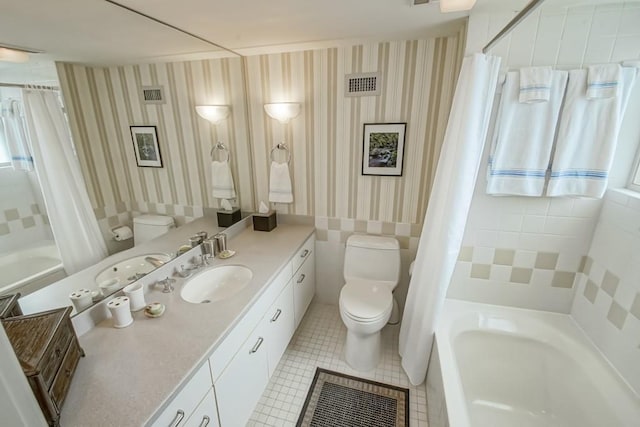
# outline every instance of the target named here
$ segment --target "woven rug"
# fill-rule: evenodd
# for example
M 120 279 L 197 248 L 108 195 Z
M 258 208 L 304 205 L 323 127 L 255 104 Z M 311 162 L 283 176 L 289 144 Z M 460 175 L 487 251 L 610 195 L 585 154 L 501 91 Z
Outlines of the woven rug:
M 409 427 L 409 389 L 402 388 L 351 376 L 323 369 L 317 368 L 315 375 L 297 423 L 297 427 Z

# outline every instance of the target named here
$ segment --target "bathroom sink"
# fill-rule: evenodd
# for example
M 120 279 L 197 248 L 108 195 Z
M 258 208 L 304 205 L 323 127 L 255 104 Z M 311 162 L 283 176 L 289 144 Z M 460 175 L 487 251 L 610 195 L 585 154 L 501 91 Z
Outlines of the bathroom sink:
M 214 267 L 196 275 L 185 283 L 180 293 L 182 298 L 186 301 L 192 303 L 206 303 L 219 301 L 230 297 L 238 293 L 248 285 L 253 275 L 252 271 L 247 267 L 239 265 L 228 265 L 226 266 Z
M 121 288 L 154 270 L 162 264 L 171 260 L 170 255 L 163 253 L 147 253 L 123 260 L 104 269 L 95 277 L 95 281 L 98 286 L 104 289 L 115 290 L 114 288 Z

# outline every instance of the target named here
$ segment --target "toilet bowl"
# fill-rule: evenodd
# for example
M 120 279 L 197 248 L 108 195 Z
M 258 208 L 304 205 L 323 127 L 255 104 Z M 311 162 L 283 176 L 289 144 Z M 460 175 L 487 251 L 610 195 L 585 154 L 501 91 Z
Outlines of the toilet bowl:
M 400 255 L 398 242 L 395 238 L 365 235 L 352 235 L 347 241 L 344 271 L 345 284 L 342 288 L 339 299 L 339 308 L 341 317 L 347 329 L 347 337 L 345 345 L 345 359 L 352 368 L 361 371 L 367 371 L 376 367 L 380 358 L 380 332 L 390 318 L 396 304 L 392 293 L 398 282 L 400 270 Z

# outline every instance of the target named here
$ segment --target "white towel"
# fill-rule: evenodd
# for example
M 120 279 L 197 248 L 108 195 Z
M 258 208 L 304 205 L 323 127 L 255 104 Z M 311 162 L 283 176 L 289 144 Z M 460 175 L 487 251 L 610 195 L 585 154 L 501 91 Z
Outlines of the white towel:
M 604 65 L 596 65 L 588 67 L 588 77 L 586 87 L 586 95 L 587 99 L 598 99 L 615 97 L 619 94 L 621 73 L 622 67 L 618 64 L 606 64 Z
M 269 185 L 269 201 L 277 203 L 292 203 L 293 201 L 292 184 L 291 183 L 288 165 L 287 163 L 283 163 L 271 162 Z
M 4 132 L 5 139 L 7 143 L 7 147 L 11 158 L 11 163 L 14 170 L 33 171 L 33 160 L 29 146 L 24 118 L 21 112 L 19 101 L 12 99 L 3 100 L 1 105 L 2 127 L 0 130 Z
M 212 193 L 213 197 L 221 199 L 232 199 L 236 198 L 236 194 L 232 176 L 228 161 L 221 162 L 219 161 L 212 161 Z
M 574 70 L 570 71 L 565 103 L 562 111 L 552 169 L 547 191 L 547 196 L 572 196 L 601 198 L 606 190 L 609 171 L 612 164 L 621 123 L 636 75 L 636 69 L 624 67 L 621 75 L 620 96 L 593 101 L 587 99 L 584 90 L 587 80 L 587 70 Z
M 544 190 L 545 178 L 549 163 L 559 114 L 566 85 L 568 73 L 564 71 L 553 71 L 549 102 L 540 103 L 519 103 L 519 72 L 509 72 L 504 83 L 501 100 L 497 116 L 487 174 L 487 193 L 497 195 L 541 196 Z
M 545 66 L 547 67 L 536 67 L 524 68 L 520 70 L 520 82 L 519 103 L 527 103 L 548 102 L 551 95 L 551 90 L 553 71 L 551 67 Z

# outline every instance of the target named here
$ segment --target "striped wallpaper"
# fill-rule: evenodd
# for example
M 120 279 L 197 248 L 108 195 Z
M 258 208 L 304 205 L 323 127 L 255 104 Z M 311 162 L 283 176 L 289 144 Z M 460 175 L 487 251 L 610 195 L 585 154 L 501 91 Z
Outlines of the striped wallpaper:
M 239 196 L 239 205 L 246 210 L 253 210 L 253 195 L 245 102 L 241 60 L 237 58 L 101 68 L 58 63 L 58 73 L 74 139 L 93 205 L 97 208 L 135 201 L 173 205 L 216 207 L 217 201 L 211 196 L 210 177 L 210 150 L 218 139 L 230 147 L 232 171 Z M 136 166 L 129 125 L 156 125 L 164 168 L 140 168 Z M 215 126 L 198 116 L 194 107 L 198 104 L 226 104 L 231 106 L 231 114 L 227 120 Z M 167 102 L 159 105 L 141 103 L 139 89 L 143 85 L 162 85 Z
M 210 192 L 209 151 L 217 139 L 225 143 L 232 149 L 232 168 L 242 210 L 254 211 L 261 200 L 268 200 L 269 152 L 277 142 L 285 141 L 292 151 L 291 173 L 294 186 L 294 204 L 274 206 L 282 213 L 409 223 L 422 223 L 443 138 L 465 40 L 465 27 L 455 36 L 423 40 L 392 42 L 278 54 L 173 63 L 135 65 L 103 68 L 62 63 L 57 66 L 73 135 L 94 209 L 126 204 L 193 206 L 197 210 L 218 207 Z M 360 176 L 363 123 L 407 122 L 403 177 Z M 136 167 L 129 125 L 157 125 L 164 169 Z M 345 73 L 380 71 L 382 75 L 381 96 L 345 97 L 343 91 Z M 286 126 L 266 116 L 264 102 L 293 101 L 302 103 L 302 113 Z M 194 105 L 201 104 L 230 104 L 232 112 L 226 121 L 214 127 L 196 115 Z M 142 106 L 139 96 L 140 85 L 160 85 L 164 87 L 167 104 Z
M 461 60 L 464 38 L 464 28 L 456 36 L 424 40 L 393 42 L 290 53 L 245 57 L 248 99 L 254 157 L 253 165 L 256 202 L 268 199 L 269 152 L 278 142 L 285 141 L 292 152 L 291 173 L 294 189 L 294 203 L 290 205 L 277 204 L 277 210 L 283 213 L 397 222 L 422 223 L 444 133 Z M 361 176 L 363 123 L 407 122 L 403 177 Z M 382 91 L 380 96 L 344 97 L 344 75 L 350 73 L 380 71 L 382 75 Z M 286 126 L 266 116 L 263 109 L 263 103 L 280 101 L 301 102 L 302 112 Z

